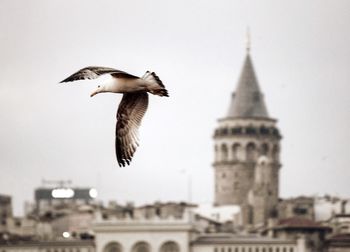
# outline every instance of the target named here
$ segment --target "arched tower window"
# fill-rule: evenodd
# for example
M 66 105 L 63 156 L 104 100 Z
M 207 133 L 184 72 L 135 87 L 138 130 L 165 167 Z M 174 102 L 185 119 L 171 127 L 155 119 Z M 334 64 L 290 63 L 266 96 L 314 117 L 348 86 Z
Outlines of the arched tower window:
M 246 160 L 249 161 L 255 161 L 256 153 L 256 147 L 254 143 L 248 143 L 246 147 Z
M 261 155 L 267 156 L 268 158 L 269 152 L 269 147 L 267 143 L 263 143 L 261 147 Z
M 239 143 L 235 143 L 232 147 L 232 160 L 235 161 L 239 160 L 241 149 L 241 145 Z
M 148 243 L 144 242 L 138 242 L 133 246 L 132 251 L 133 252 L 148 252 L 152 251 L 150 249 L 150 245 Z
M 279 161 L 279 148 L 277 144 L 275 144 L 272 149 L 272 160 L 275 161 Z
M 227 161 L 228 159 L 228 149 L 226 144 L 222 144 L 221 147 L 221 161 Z
M 103 252 L 122 252 L 122 248 L 120 244 L 116 242 L 112 242 L 112 243 L 107 244 L 104 249 Z
M 180 252 L 179 245 L 176 243 L 172 241 L 167 241 L 169 242 L 165 242 L 162 246 L 161 245 L 160 252 Z
M 214 157 L 215 161 L 218 161 L 219 157 L 218 158 L 219 154 L 219 149 L 217 145 L 215 145 L 214 150 Z
M 260 134 L 263 135 L 268 135 L 269 133 L 269 129 L 264 126 L 261 126 L 260 129 Z

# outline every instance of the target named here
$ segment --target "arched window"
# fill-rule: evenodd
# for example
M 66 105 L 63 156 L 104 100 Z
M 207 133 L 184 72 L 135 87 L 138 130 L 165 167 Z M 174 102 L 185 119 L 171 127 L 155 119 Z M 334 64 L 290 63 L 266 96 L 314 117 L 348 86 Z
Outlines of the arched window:
M 245 130 L 246 134 L 249 135 L 256 135 L 257 133 L 256 129 L 252 126 L 248 126 Z
M 122 248 L 120 244 L 116 242 L 112 242 L 112 243 L 107 244 L 104 249 L 103 252 L 122 252 Z
M 228 159 L 228 149 L 226 144 L 222 144 L 221 149 L 221 161 L 227 161 Z
M 254 220 L 254 214 L 253 207 L 250 205 L 249 204 L 247 211 L 248 209 L 248 224 L 253 224 Z
M 277 144 L 275 144 L 272 149 L 272 160 L 275 161 L 279 161 L 279 148 Z
M 215 161 L 219 161 L 218 160 L 219 149 L 217 145 L 215 145 L 214 149 L 215 157 Z
M 232 147 L 232 160 L 234 161 L 238 161 L 240 156 L 241 149 L 241 145 L 239 143 L 235 143 Z
M 236 127 L 231 129 L 231 133 L 234 135 L 238 135 L 242 134 L 242 128 L 240 127 Z
M 178 244 L 172 241 L 167 241 L 169 242 L 165 242 L 162 246 L 161 245 L 160 252 L 180 252 L 180 250 Z
M 248 145 L 246 147 L 246 160 L 249 161 L 253 161 L 255 160 L 256 152 L 256 147 L 254 143 L 248 143 Z
M 263 135 L 268 135 L 269 133 L 269 129 L 263 126 L 261 126 L 260 129 L 260 134 Z
M 269 147 L 267 143 L 263 143 L 261 147 L 261 155 L 267 156 L 268 158 L 269 152 Z
M 144 242 L 140 242 L 136 243 L 133 247 L 132 252 L 148 252 L 152 251 L 150 249 L 150 245 L 148 243 Z

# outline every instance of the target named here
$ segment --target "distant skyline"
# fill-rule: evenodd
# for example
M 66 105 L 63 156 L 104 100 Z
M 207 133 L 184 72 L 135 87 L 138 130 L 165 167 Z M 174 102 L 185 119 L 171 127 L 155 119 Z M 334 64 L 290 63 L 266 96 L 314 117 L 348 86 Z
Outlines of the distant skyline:
M 250 27 L 251 39 L 251 55 L 256 73 L 270 116 L 277 119 L 282 136 L 281 147 L 280 197 L 286 197 L 302 195 L 329 194 L 350 198 L 349 176 L 350 150 L 350 70 L 350 2 L 345 0 L 280 1 L 276 0 L 169 1 L 86 1 L 2 0 L 0 6 L 0 67 L 0 116 L 1 120 L 0 143 L 0 194 L 12 195 L 16 214 L 23 214 L 23 202 L 34 200 L 34 188 L 41 186 L 41 180 L 72 180 L 74 186 L 98 188 L 100 200 L 133 201 L 138 204 L 156 201 L 176 201 L 189 199 L 188 185 L 191 184 L 192 200 L 199 203 L 213 201 L 213 132 L 216 126 L 216 120 L 226 115 L 231 95 L 235 89 L 246 52 L 246 27 Z M 90 93 L 99 84 L 99 80 L 65 84 L 57 83 L 75 71 L 90 64 L 112 67 L 140 76 L 147 70 L 155 71 L 169 90 L 170 98 L 151 97 L 149 107 L 140 130 L 140 145 L 130 167 L 118 168 L 114 152 L 115 114 L 121 95 L 103 94 L 90 98 Z

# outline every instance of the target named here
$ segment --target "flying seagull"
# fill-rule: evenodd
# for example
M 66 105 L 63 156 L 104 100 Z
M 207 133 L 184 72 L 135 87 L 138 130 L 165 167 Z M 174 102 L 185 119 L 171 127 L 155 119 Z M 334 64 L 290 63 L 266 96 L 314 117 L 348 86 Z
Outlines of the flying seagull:
M 139 143 L 138 132 L 139 126 L 148 106 L 148 92 L 155 95 L 162 96 L 168 96 L 168 92 L 159 77 L 153 72 L 147 71 L 141 78 L 122 71 L 111 68 L 94 66 L 89 66 L 78 71 L 59 83 L 90 79 L 95 79 L 104 74 L 109 74 L 112 76 L 111 80 L 107 81 L 103 84 L 99 85 L 95 91 L 91 95 L 91 97 L 99 93 L 107 92 L 118 93 L 123 93 L 123 96 L 118 108 L 116 117 L 117 119 L 116 128 L 115 149 L 118 165 L 121 166 L 129 165 Z

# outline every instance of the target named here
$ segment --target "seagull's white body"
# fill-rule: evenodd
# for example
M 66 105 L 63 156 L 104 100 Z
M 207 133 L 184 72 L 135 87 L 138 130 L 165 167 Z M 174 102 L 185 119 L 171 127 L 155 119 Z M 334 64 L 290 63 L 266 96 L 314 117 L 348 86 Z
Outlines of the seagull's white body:
M 116 138 L 115 141 L 116 154 L 119 166 L 124 166 L 130 162 L 139 143 L 138 136 L 138 128 L 147 109 L 148 105 L 148 92 L 155 95 L 164 96 L 168 96 L 168 93 L 159 77 L 153 72 L 147 71 L 142 78 L 135 76 L 119 70 L 103 67 L 86 67 L 73 74 L 61 82 L 67 82 L 86 79 L 95 79 L 104 74 L 110 74 L 112 78 L 108 79 L 94 91 L 91 96 L 105 92 L 120 93 L 124 94 L 119 106 L 117 113 Z
M 158 84 L 151 82 L 141 78 L 139 79 L 134 79 L 114 78 L 112 77 L 100 86 L 101 92 L 125 93 L 144 91 L 146 92 L 149 91 L 151 92 L 154 89 L 158 88 Z M 96 91 L 100 90 L 98 88 Z

